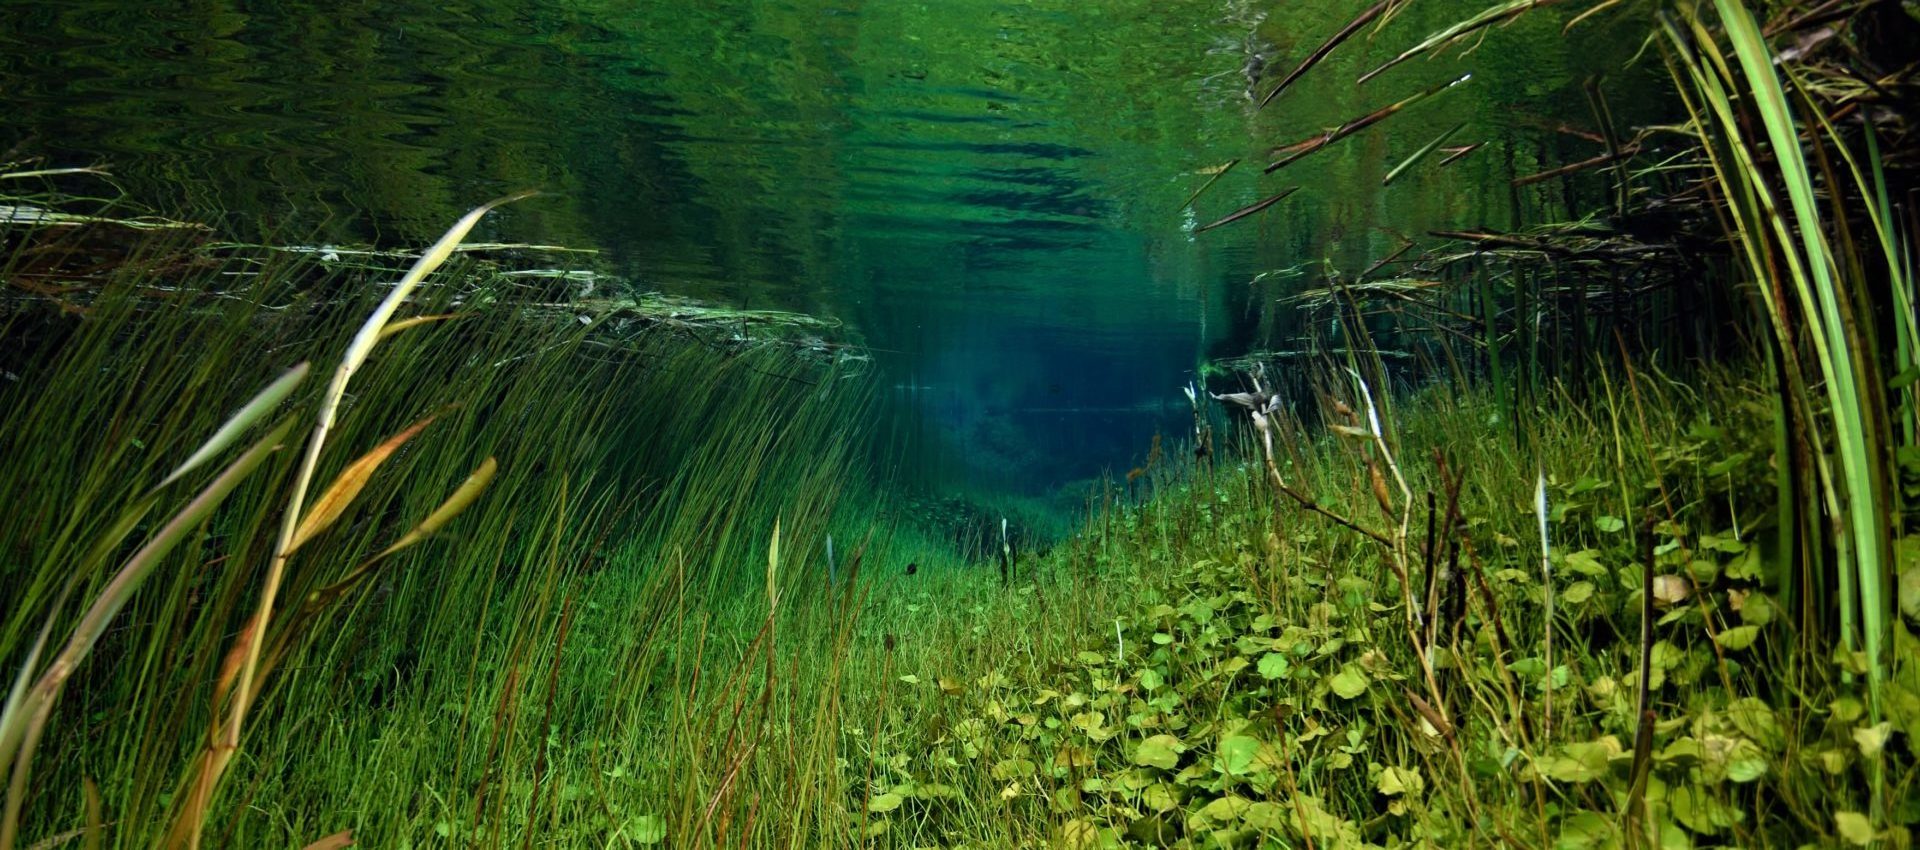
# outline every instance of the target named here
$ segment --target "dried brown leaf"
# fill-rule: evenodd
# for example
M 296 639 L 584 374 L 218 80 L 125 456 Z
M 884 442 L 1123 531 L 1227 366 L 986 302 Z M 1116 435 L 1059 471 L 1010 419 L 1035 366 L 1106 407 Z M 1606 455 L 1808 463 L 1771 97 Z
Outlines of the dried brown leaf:
M 346 467 L 308 511 L 295 532 L 287 549 L 290 554 L 341 518 L 352 502 L 363 489 L 375 471 L 397 450 L 436 418 L 437 414 L 425 418 L 394 435 Z
M 1657 603 L 1666 606 L 1674 605 L 1684 601 L 1690 596 L 1690 588 L 1686 578 L 1673 574 L 1654 576 L 1652 584 L 1653 597 Z
M 1393 507 L 1386 480 L 1378 464 L 1372 460 L 1368 461 L 1368 470 L 1371 489 L 1376 500 L 1384 513 L 1390 517 L 1394 515 Z

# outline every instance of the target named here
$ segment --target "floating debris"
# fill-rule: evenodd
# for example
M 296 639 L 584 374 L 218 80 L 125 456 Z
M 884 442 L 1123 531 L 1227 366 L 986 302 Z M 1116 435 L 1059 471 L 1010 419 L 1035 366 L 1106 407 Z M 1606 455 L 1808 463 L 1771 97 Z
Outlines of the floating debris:
M 141 291 L 155 299 L 255 299 L 254 278 L 272 254 L 311 255 L 322 264 L 311 278 L 313 287 L 340 286 L 334 276 L 348 274 L 386 286 L 422 256 L 418 250 L 331 244 L 278 245 L 190 239 L 154 247 L 110 235 L 114 229 L 213 232 L 207 225 L 147 215 L 113 216 L 67 210 L 99 202 L 49 190 L 29 195 L 0 194 L 0 236 L 30 246 L 44 246 L 38 262 L 19 264 L 0 279 L 0 310 L 51 304 L 66 313 L 81 314 L 120 270 L 138 262 L 146 273 L 174 268 L 183 274 L 217 268 L 232 285 L 166 284 L 163 275 L 152 275 Z M 598 249 L 534 243 L 482 242 L 462 244 L 451 250 L 468 261 L 458 273 L 440 276 L 417 287 L 421 293 L 455 291 L 448 303 L 464 312 L 423 318 L 434 320 L 462 317 L 478 309 L 512 309 L 588 326 L 593 339 L 604 346 L 654 328 L 690 334 L 704 345 L 732 350 L 770 344 L 835 362 L 866 362 L 869 357 L 855 346 L 835 339 L 842 326 L 838 321 L 784 311 L 739 309 L 653 291 L 600 269 L 553 265 L 555 257 L 596 257 Z M 80 174 L 107 177 L 100 169 L 45 169 L 34 172 L 0 173 L 0 178 Z M 258 304 L 267 316 L 296 307 L 292 304 Z M 309 298 L 298 303 L 299 310 L 314 310 L 326 303 Z M 111 207 L 133 209 L 133 203 L 116 199 Z

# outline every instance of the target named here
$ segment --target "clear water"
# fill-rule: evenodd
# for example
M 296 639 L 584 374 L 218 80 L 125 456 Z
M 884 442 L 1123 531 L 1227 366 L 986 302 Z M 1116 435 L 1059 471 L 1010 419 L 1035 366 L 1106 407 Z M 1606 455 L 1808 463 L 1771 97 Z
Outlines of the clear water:
M 638 285 L 756 308 L 796 309 L 839 318 L 874 351 L 901 431 L 915 435 L 905 467 L 937 491 L 1041 495 L 1141 462 L 1155 433 L 1182 434 L 1188 417 L 1179 389 L 1208 357 L 1286 343 L 1297 326 L 1280 297 L 1301 278 L 1249 282 L 1257 272 L 1323 262 L 1352 273 L 1430 228 L 1502 224 L 1512 214 L 1508 178 L 1593 154 L 1589 143 L 1547 129 L 1564 120 L 1591 126 L 1581 56 L 1618 55 L 1604 27 L 1558 35 L 1570 13 L 1550 7 L 1493 32 L 1469 54 L 1403 65 L 1362 88 L 1353 79 L 1430 32 L 1483 7 L 1463 0 L 1417 1 L 1377 33 L 1363 33 L 1263 112 L 1251 101 L 1356 12 L 1361 3 L 1167 0 L 788 0 L 561 2 L 178 4 L 15 0 L 0 18 L 0 147 L 66 164 L 106 161 L 139 200 L 187 211 L 254 238 L 421 242 L 475 201 L 530 186 L 550 193 L 504 212 L 489 237 L 598 246 Z M 1470 70 L 1474 80 L 1268 178 L 1258 176 L 1266 152 Z M 1384 172 L 1447 127 L 1465 121 L 1454 141 L 1490 144 L 1445 171 L 1429 164 L 1383 190 Z M 1252 221 L 1197 236 L 1190 228 L 1295 183 L 1304 191 Z M 1246 158 L 1188 212 L 1180 205 L 1216 164 Z

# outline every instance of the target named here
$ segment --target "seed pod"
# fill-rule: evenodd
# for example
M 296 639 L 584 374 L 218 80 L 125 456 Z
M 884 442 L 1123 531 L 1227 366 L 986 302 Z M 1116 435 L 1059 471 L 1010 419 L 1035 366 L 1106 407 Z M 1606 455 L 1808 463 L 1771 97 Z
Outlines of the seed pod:
M 1384 513 L 1391 517 L 1393 513 L 1392 503 L 1386 480 L 1377 463 L 1370 459 L 1368 463 L 1368 470 L 1372 492 Z

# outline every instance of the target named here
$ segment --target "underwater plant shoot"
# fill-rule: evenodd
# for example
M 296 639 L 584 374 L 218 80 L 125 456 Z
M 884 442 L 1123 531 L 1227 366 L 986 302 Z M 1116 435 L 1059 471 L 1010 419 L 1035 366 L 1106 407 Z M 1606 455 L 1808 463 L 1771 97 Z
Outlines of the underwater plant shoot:
M 1290 850 L 1916 847 L 1920 822 L 1920 10 L 1917 0 L 868 0 L 153 6 L 103 0 L 18 0 L 0 18 L 0 532 L 0 850 L 267 848 L 1217 848 Z

